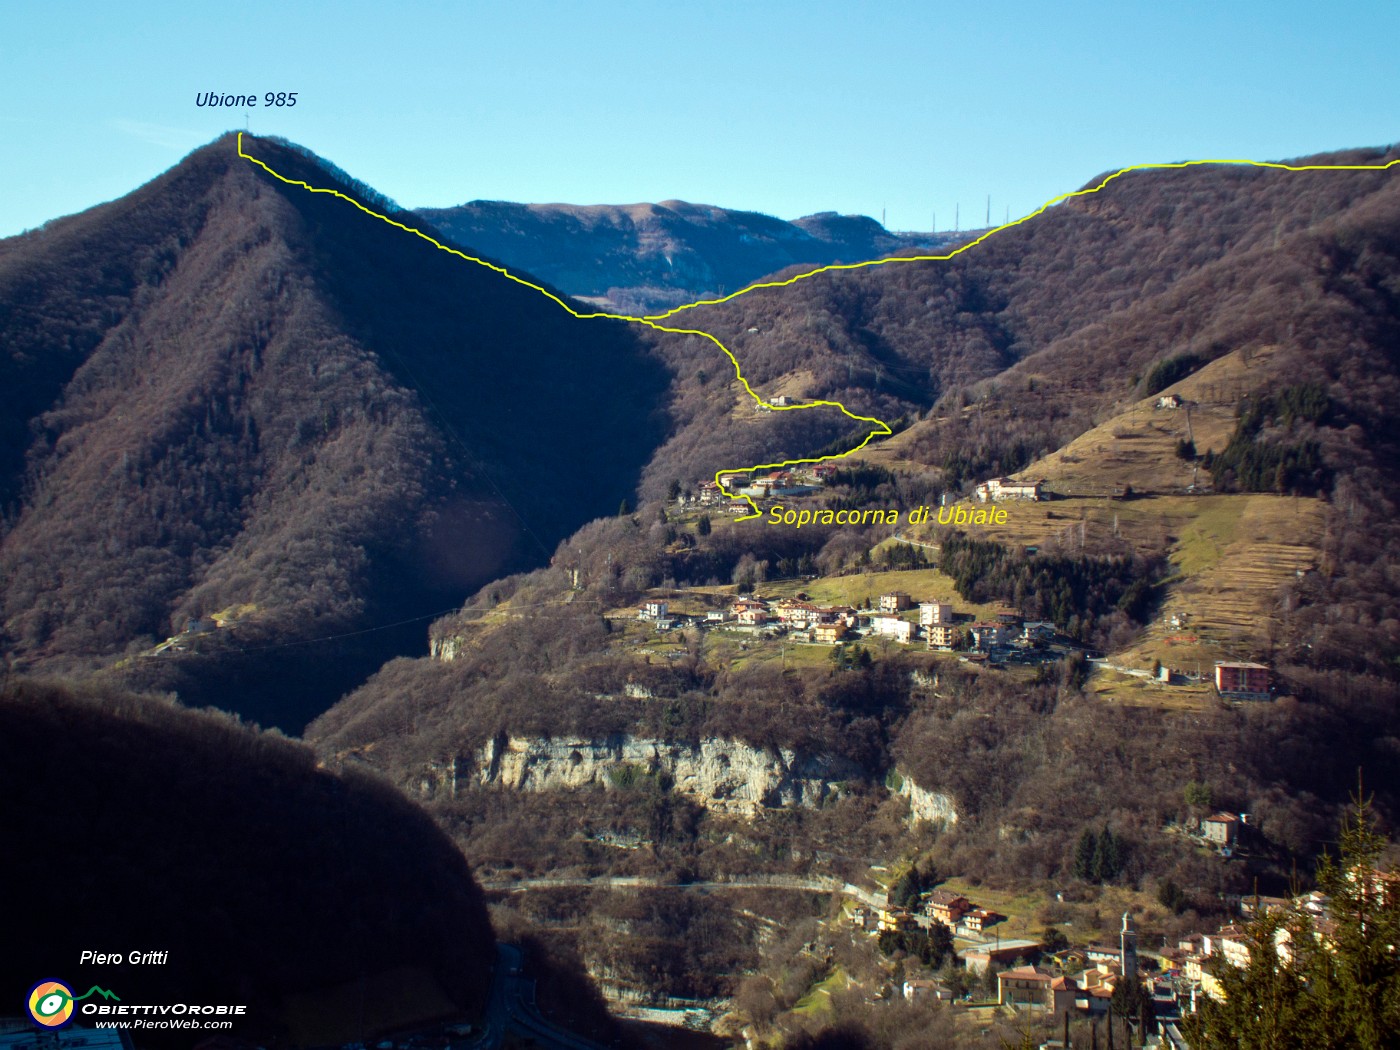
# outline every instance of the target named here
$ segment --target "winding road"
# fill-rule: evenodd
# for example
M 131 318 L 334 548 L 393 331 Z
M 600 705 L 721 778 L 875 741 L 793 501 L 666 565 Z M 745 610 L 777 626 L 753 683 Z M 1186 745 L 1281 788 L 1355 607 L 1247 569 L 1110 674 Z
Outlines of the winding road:
M 591 1040 L 555 1025 L 540 1014 L 535 999 L 535 981 L 523 974 L 524 953 L 518 946 L 498 942 L 496 963 L 488 1004 L 481 1021 L 482 1031 L 472 1042 L 462 1044 L 462 1050 L 495 1050 L 502 1046 L 507 1033 L 530 1039 L 546 1050 L 610 1050 L 605 1045 Z

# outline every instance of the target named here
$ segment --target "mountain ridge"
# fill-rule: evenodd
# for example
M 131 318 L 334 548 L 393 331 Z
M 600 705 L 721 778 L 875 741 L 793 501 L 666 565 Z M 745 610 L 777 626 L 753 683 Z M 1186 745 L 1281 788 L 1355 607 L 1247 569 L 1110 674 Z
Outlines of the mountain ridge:
M 0 245 L 1 377 L 18 395 L 6 417 L 3 488 L 9 510 L 0 542 L 1 622 L 21 665 L 59 669 L 126 657 L 124 673 L 294 728 L 351 683 L 332 675 L 312 707 L 285 694 L 314 688 L 307 673 L 291 674 L 278 702 L 250 701 L 266 673 L 236 651 L 345 632 L 442 608 L 508 566 L 542 560 L 560 535 L 626 498 L 664 416 L 665 369 L 628 326 L 604 320 L 581 324 L 536 294 L 420 246 L 340 202 L 281 185 L 236 156 L 231 135 L 201 150 L 130 197 Z M 138 655 L 187 624 L 220 617 L 237 629 L 208 632 L 192 644 L 202 652 L 155 661 Z M 359 660 L 342 647 L 335 663 L 364 675 L 394 652 L 422 646 L 420 631 L 371 637 L 390 646 Z M 281 170 L 311 182 L 334 182 L 325 169 L 292 148 L 261 142 Z M 547 459 L 523 470 L 539 440 L 555 442 Z M 612 397 L 630 403 L 627 414 L 595 412 Z M 586 430 L 590 442 L 565 442 L 561 436 Z
M 828 211 L 789 222 L 760 213 L 676 200 L 625 205 L 526 204 L 479 200 L 448 208 L 419 208 L 416 212 L 457 242 L 494 257 L 506 259 L 591 302 L 623 313 L 648 313 L 747 285 L 762 276 L 795 265 L 819 265 L 880 257 L 902 249 L 943 245 L 965 235 L 892 233 L 865 216 L 841 216 Z

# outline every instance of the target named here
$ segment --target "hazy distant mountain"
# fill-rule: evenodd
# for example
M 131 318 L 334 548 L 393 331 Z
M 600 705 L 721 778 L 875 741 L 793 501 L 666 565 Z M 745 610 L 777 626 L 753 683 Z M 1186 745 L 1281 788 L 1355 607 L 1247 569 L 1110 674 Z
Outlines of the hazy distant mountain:
M 796 264 L 822 264 L 877 258 L 902 249 L 948 243 L 953 234 L 894 234 L 867 217 L 821 213 L 789 222 L 758 213 L 671 200 L 657 204 L 611 205 L 525 204 L 478 200 L 453 208 L 419 208 L 419 213 L 457 242 L 534 273 L 574 295 L 597 300 L 627 311 L 653 311 L 717 293 L 734 291 L 763 276 Z
M 236 155 L 234 138 L 226 136 L 127 197 L 0 243 L 0 503 L 6 510 L 0 541 L 0 628 L 19 667 L 63 668 L 124 661 L 128 676 L 293 728 L 389 656 L 424 644 L 421 622 L 340 642 L 287 646 L 438 611 L 512 566 L 541 562 L 563 535 L 633 494 L 639 469 L 665 431 L 658 410 L 667 379 L 631 326 L 605 321 L 580 322 L 542 296 L 425 245 L 337 200 L 285 185 Z M 291 177 L 356 192 L 315 160 L 287 146 L 245 137 L 249 149 Z M 210 629 L 154 656 L 139 656 L 193 622 Z

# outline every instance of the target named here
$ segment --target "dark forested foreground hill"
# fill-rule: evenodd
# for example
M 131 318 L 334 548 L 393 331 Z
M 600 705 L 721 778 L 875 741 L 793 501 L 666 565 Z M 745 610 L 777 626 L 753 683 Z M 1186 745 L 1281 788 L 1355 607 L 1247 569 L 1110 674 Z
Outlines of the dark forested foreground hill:
M 310 750 L 279 735 L 255 732 L 225 715 L 183 710 L 157 698 L 20 681 L 0 693 L 0 822 L 6 838 L 4 987 L 23 990 L 45 976 L 66 980 L 78 994 L 97 983 L 128 1003 L 245 1004 L 235 1035 L 267 1045 L 333 1045 L 450 1016 L 479 1016 L 486 1004 L 496 943 L 480 893 L 463 858 L 426 815 L 386 784 L 363 774 L 333 775 L 318 767 Z M 164 1040 L 142 1032 L 136 1044 L 190 1047 L 189 1033 L 167 1033 Z M 122 954 L 120 965 L 79 965 L 83 950 Z M 124 958 L 134 951 L 169 952 L 163 963 L 132 964 Z
M 956 239 L 954 234 L 894 234 L 867 217 L 821 213 L 790 222 L 760 214 L 672 200 L 654 204 L 588 206 L 477 201 L 450 208 L 421 208 L 417 213 L 459 243 L 536 274 L 572 294 L 604 302 L 612 309 L 633 313 L 649 313 L 719 293 L 735 291 L 765 275 L 793 265 L 857 261 L 876 258 L 904 248 L 945 244 Z
M 422 646 L 423 622 L 342 642 L 287 646 L 433 613 L 508 569 L 539 562 L 561 536 L 631 495 L 640 469 L 666 430 L 662 406 L 667 377 L 631 328 L 612 322 L 581 323 L 543 297 L 370 218 L 344 201 L 285 185 L 241 158 L 227 136 L 126 198 L 0 243 L 0 385 L 7 393 L 0 425 L 0 580 L 0 624 L 7 652 L 23 666 L 82 669 L 127 655 L 126 677 L 294 729 L 390 656 Z M 363 193 L 294 148 L 245 137 L 248 149 L 291 178 Z M 138 655 L 193 623 L 206 631 L 156 658 Z

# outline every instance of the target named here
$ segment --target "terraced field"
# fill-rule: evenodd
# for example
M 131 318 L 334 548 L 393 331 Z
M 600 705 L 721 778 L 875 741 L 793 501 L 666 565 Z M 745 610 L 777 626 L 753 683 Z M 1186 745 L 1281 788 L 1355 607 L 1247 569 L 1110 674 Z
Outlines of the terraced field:
M 1117 662 L 1131 666 L 1150 666 L 1154 660 L 1181 670 L 1208 669 L 1213 661 L 1224 658 L 1248 658 L 1259 653 L 1266 644 L 1281 588 L 1317 565 L 1326 509 L 1319 500 L 1253 494 L 1209 498 L 1215 505 L 1195 519 L 1172 548 L 1171 557 L 1178 574 L 1168 582 L 1159 615 L 1137 646 L 1120 655 Z

